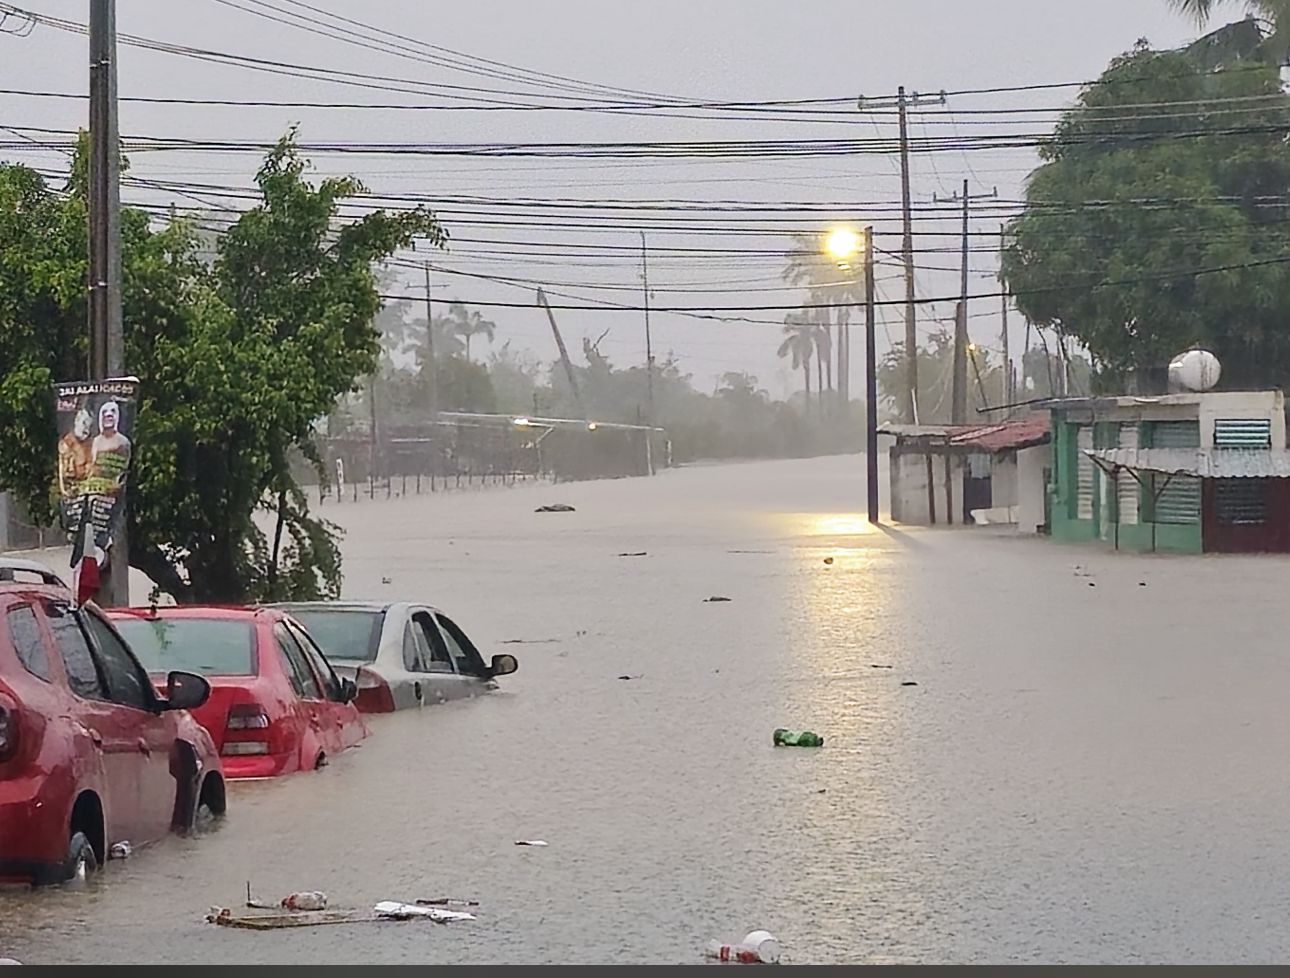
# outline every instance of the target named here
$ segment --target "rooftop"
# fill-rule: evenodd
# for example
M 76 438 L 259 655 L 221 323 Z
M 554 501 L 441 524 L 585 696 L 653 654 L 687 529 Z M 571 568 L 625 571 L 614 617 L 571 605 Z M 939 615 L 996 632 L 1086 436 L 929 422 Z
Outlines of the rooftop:
M 880 428 L 880 433 L 894 436 L 899 440 L 918 440 L 986 453 L 995 453 L 1026 448 L 1047 443 L 1050 438 L 1050 420 L 1046 414 L 1034 414 L 1022 419 L 982 425 L 941 426 L 892 424 Z

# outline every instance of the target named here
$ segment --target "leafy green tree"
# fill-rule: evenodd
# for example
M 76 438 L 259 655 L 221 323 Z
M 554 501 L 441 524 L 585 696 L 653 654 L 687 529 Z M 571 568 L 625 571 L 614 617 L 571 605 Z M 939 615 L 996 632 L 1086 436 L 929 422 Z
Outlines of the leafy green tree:
M 1225 380 L 1239 384 L 1281 384 L 1290 372 L 1290 333 L 1284 329 L 1284 311 L 1290 303 L 1290 223 L 1286 200 L 1290 185 L 1290 157 L 1285 153 L 1284 134 L 1290 126 L 1290 106 L 1275 68 L 1198 72 L 1186 52 L 1155 52 L 1142 47 L 1115 60 L 1102 78 L 1087 89 L 1040 152 L 1045 162 L 1030 176 L 1023 215 L 1011 222 L 1004 258 L 1005 277 L 1023 313 L 1039 325 L 1082 342 L 1101 369 L 1116 373 L 1159 365 L 1193 344 L 1206 344 L 1224 361 Z
M 1193 53 L 1202 54 L 1212 64 L 1255 58 L 1274 64 L 1283 64 L 1290 49 L 1290 0 L 1244 0 L 1243 4 L 1249 15 L 1246 21 L 1231 25 L 1203 39 L 1193 49 Z M 1170 6 L 1193 18 L 1202 25 L 1208 22 L 1218 7 L 1235 5 L 1228 0 L 1168 0 Z
M 335 529 L 310 515 L 288 461 L 295 449 L 310 453 L 314 426 L 377 362 L 381 336 L 372 324 L 381 306 L 373 266 L 421 236 L 439 244 L 444 236 L 433 216 L 422 211 L 393 214 L 378 211 L 352 222 L 339 218 L 341 203 L 363 191 L 357 180 L 333 177 L 311 185 L 305 178 L 307 166 L 289 135 L 268 155 L 256 177 L 262 200 L 218 239 L 213 264 L 203 262 L 197 239 L 181 221 L 156 230 L 145 213 L 127 208 L 123 215 L 124 293 L 128 368 L 142 380 L 130 500 L 131 562 L 181 601 L 233 601 L 335 595 L 340 587 L 340 562 Z M 0 412 L 0 437 L 8 446 L 0 461 L 0 486 L 15 492 L 35 515 L 50 520 L 54 433 L 50 383 L 84 376 L 85 194 L 80 160 L 65 195 L 57 194 L 33 173 L 17 166 L 0 169 Z M 273 530 L 265 533 L 255 514 L 265 514 Z

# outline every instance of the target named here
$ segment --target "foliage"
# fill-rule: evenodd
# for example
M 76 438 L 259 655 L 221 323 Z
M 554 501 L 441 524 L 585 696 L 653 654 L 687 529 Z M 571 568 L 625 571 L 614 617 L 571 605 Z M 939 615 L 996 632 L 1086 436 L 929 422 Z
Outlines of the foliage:
M 1141 47 L 1119 58 L 1064 117 L 1042 152 L 1045 163 L 1030 176 L 1024 213 L 1010 225 L 1004 264 L 1006 278 L 1022 312 L 1036 323 L 1081 341 L 1102 368 L 1117 373 L 1161 364 L 1193 344 L 1207 344 L 1224 362 L 1226 380 L 1239 384 L 1282 383 L 1290 366 L 1290 335 L 1284 330 L 1284 310 L 1290 300 L 1290 233 L 1285 195 L 1290 184 L 1290 162 L 1281 139 L 1290 122 L 1290 101 L 1283 94 L 1275 68 L 1197 72 L 1184 52 L 1157 53 Z M 1205 134 L 1179 138 L 1180 131 Z
M 441 243 L 443 232 L 428 212 L 376 213 L 345 223 L 338 218 L 341 202 L 363 191 L 356 179 L 330 178 L 311 185 L 291 135 L 269 154 L 256 177 L 262 199 L 215 242 L 214 263 L 204 262 L 198 239 L 182 221 L 154 229 L 145 213 L 127 208 L 123 214 L 124 296 L 128 368 L 142 380 L 130 509 L 131 561 L 179 600 L 232 601 L 335 595 L 339 590 L 340 566 L 335 529 L 311 516 L 288 467 L 291 450 L 308 446 L 315 422 L 377 362 L 380 336 L 371 324 L 381 305 L 372 266 L 420 236 Z M 84 376 L 86 213 L 83 182 L 74 178 L 66 196 L 57 195 L 31 170 L 0 168 L 0 433 L 9 448 L 0 460 L 0 487 L 14 491 L 36 517 L 49 518 L 54 436 L 50 383 Z M 262 511 L 273 527 L 271 539 L 255 518 Z
M 1284 64 L 1290 49 L 1290 0 L 1245 0 L 1244 5 L 1249 15 L 1249 20 L 1231 25 L 1203 39 L 1192 49 L 1192 53 L 1203 55 L 1211 66 L 1249 59 L 1257 59 L 1273 65 Z M 1223 0 L 1169 0 L 1169 5 L 1203 24 L 1207 23 L 1217 7 L 1233 5 Z M 1267 25 L 1266 34 L 1262 26 Z

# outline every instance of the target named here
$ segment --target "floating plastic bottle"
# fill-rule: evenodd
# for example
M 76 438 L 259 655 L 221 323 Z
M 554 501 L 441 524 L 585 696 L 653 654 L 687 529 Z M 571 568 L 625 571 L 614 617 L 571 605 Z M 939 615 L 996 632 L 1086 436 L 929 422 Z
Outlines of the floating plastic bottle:
M 705 952 L 708 957 L 724 962 L 754 964 L 771 964 L 778 963 L 780 956 L 780 947 L 775 937 L 765 931 L 755 931 L 745 936 L 743 940 L 735 944 L 713 941 L 708 944 Z
M 775 730 L 773 734 L 773 742 L 775 746 L 808 747 L 824 747 L 824 738 L 812 731 L 794 731 L 781 728 Z

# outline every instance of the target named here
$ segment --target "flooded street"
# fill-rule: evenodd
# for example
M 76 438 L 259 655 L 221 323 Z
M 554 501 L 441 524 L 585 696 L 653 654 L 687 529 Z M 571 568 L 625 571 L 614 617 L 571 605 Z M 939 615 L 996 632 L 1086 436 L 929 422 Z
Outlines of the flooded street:
M 346 527 L 346 597 L 427 599 L 449 611 L 488 655 L 514 651 L 522 669 L 489 698 L 373 720 L 370 740 L 320 773 L 234 787 L 225 824 L 200 840 L 174 840 L 109 867 L 89 889 L 0 893 L 0 951 L 28 963 L 696 963 L 707 940 L 769 929 L 792 963 L 1270 963 L 1290 957 L 1290 851 L 1283 843 L 1290 793 L 1285 747 L 1290 734 L 1282 559 L 1139 558 L 980 531 L 871 530 L 864 522 L 862 457 L 688 468 L 649 479 L 491 490 L 328 505 L 325 513 Z M 339 907 L 448 896 L 479 900 L 478 922 L 361 924 L 263 933 L 216 928 L 202 921 L 210 905 L 240 907 L 247 879 L 263 897 L 322 888 Z M 819 752 L 771 747 L 778 726 L 817 730 L 828 742 Z M 548 502 L 571 502 L 576 514 L 534 514 Z M 547 839 L 547 849 L 515 847 L 517 839 Z

